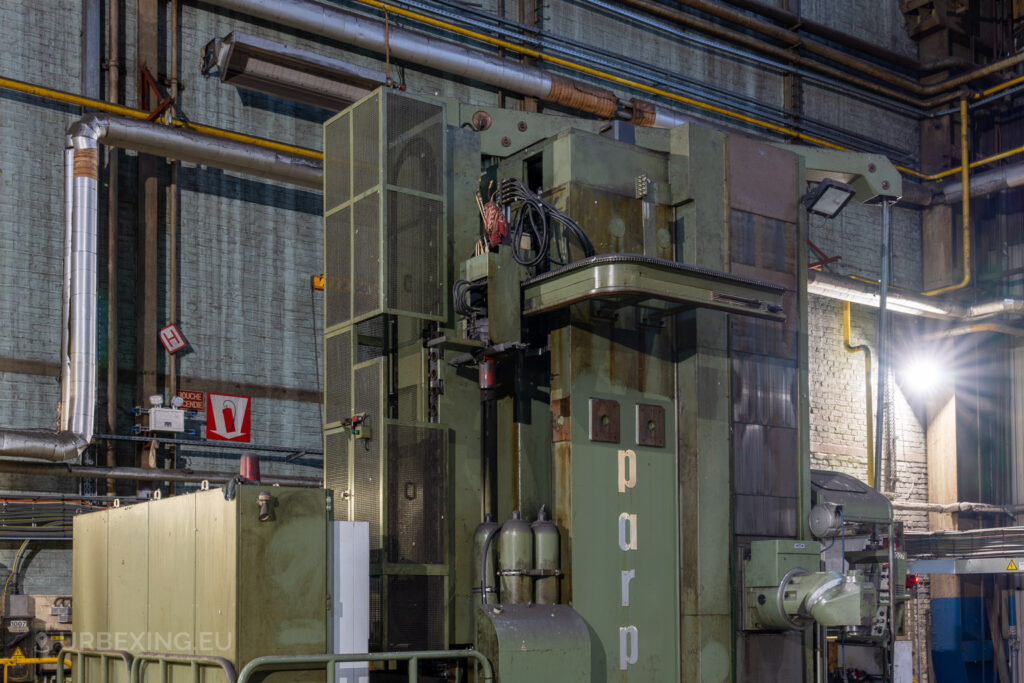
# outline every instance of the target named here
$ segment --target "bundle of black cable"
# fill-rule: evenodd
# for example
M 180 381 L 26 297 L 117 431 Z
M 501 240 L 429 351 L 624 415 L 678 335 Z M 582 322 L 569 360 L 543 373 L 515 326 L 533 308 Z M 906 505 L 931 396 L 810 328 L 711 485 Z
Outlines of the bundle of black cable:
M 586 258 L 595 255 L 594 246 L 582 227 L 574 220 L 564 213 L 546 202 L 524 185 L 522 181 L 516 178 L 507 178 L 500 182 L 498 200 L 501 205 L 511 207 L 511 215 L 509 231 L 513 257 L 520 265 L 532 267 L 550 262 L 549 249 L 551 238 L 551 223 L 561 224 L 581 247 Z M 529 241 L 524 246 L 524 237 L 528 237 Z M 529 251 L 533 251 L 533 257 L 527 256 Z

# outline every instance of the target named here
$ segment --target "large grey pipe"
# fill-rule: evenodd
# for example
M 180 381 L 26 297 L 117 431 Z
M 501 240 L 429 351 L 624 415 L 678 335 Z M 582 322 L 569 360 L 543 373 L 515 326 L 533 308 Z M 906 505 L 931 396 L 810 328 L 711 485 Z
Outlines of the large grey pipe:
M 969 192 L 971 197 L 979 197 L 1024 185 L 1024 163 L 1004 167 L 971 176 L 969 182 Z M 961 202 L 962 197 L 962 186 L 960 181 L 947 183 L 942 189 L 942 196 L 946 204 Z
M 654 105 L 634 99 L 626 108 L 614 92 L 526 64 L 450 41 L 392 26 L 386 32 L 384 22 L 310 0 L 209 0 L 210 4 L 378 53 L 388 53 L 393 58 L 451 74 L 480 81 L 496 87 L 608 118 L 623 117 L 638 125 L 669 127 L 683 120 L 682 114 L 659 106 L 656 113 Z
M 57 431 L 13 429 L 0 429 L 0 457 L 19 457 L 59 462 L 75 458 L 88 446 L 94 433 L 97 368 L 96 336 L 97 320 L 98 168 L 98 147 L 100 143 L 258 176 L 277 181 L 317 188 L 322 187 L 322 165 L 318 161 L 175 128 L 111 116 L 89 115 L 69 127 L 65 152 L 66 190 L 65 205 L 64 292 L 62 300 L 61 367 L 61 399 Z

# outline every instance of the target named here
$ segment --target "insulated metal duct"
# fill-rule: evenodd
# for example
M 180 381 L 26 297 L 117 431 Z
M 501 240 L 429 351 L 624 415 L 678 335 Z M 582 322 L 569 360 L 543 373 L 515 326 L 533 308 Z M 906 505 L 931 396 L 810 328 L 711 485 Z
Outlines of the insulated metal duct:
M 202 73 L 208 76 L 215 72 L 223 83 L 264 93 L 302 103 L 337 111 L 345 108 L 368 94 L 377 87 L 388 84 L 384 73 L 237 31 L 223 37 L 212 41 L 204 47 Z
M 971 176 L 969 182 L 969 193 L 971 197 L 979 197 L 1024 185 L 1024 164 L 1016 164 Z M 942 196 L 945 202 L 949 204 L 961 201 L 962 195 L 962 185 L 960 181 L 949 183 L 942 188 Z
M 97 362 L 96 340 L 97 310 L 98 179 L 99 165 L 98 147 L 100 143 L 319 189 L 322 185 L 322 165 L 317 161 L 181 129 L 112 116 L 88 115 L 70 127 L 66 136 L 65 171 L 71 176 L 66 180 L 63 317 L 61 344 L 61 399 L 57 431 L 0 429 L 0 457 L 19 457 L 60 462 L 75 458 L 89 445 L 94 433 Z

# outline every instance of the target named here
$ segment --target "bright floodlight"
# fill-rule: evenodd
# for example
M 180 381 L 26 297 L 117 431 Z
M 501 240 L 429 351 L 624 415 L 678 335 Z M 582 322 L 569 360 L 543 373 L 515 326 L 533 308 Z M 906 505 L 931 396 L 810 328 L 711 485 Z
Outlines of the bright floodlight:
M 919 357 L 912 360 L 904 369 L 903 374 L 906 388 L 916 394 L 923 395 L 930 393 L 938 388 L 946 379 L 946 371 L 933 358 Z
M 819 183 L 815 189 L 805 195 L 802 200 L 809 212 L 833 218 L 840 212 L 855 194 L 854 189 L 849 185 L 827 177 Z

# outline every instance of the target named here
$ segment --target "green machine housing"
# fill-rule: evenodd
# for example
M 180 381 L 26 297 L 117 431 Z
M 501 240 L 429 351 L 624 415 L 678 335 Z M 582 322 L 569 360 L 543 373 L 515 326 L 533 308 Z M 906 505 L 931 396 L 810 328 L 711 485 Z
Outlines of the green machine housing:
M 334 518 L 370 522 L 371 647 L 378 650 L 435 649 L 476 644 L 498 666 L 500 680 L 639 680 L 728 681 L 809 680 L 812 657 L 804 633 L 747 631 L 732 610 L 746 600 L 741 571 L 752 541 L 806 538 L 810 495 L 807 416 L 806 215 L 800 203 L 808 178 L 834 174 L 852 183 L 862 201 L 900 184 L 899 175 L 885 158 L 836 153 L 820 155 L 689 124 L 665 130 L 468 105 L 380 89 L 325 123 L 325 485 L 338 495 Z M 545 504 L 559 533 L 558 609 L 509 603 L 501 595 L 481 596 L 474 533 L 487 513 L 499 524 L 518 510 L 525 521 L 536 519 Z M 559 226 L 552 226 L 551 252 L 558 262 L 528 268 L 513 260 L 508 244 L 484 250 L 478 196 L 486 203 L 504 179 L 516 179 L 583 226 L 596 250 L 590 259 Z M 527 563 L 508 571 L 501 556 L 488 584 L 521 584 L 507 577 L 542 576 Z M 459 279 L 469 284 L 471 313 L 459 312 L 451 292 Z M 554 623 L 568 637 L 540 637 Z
M 223 657 L 238 671 L 254 657 L 273 654 L 320 654 L 328 649 L 327 580 L 328 519 L 331 513 L 331 492 L 322 489 L 238 485 L 229 501 L 223 489 L 214 489 L 80 515 L 74 519 L 73 590 L 75 605 L 73 636 L 76 647 Z M 188 664 L 170 667 L 168 682 L 193 680 Z M 106 680 L 96 660 L 86 660 L 90 680 Z M 225 674 L 217 668 L 204 669 L 204 682 L 221 683 Z M 314 680 L 317 676 L 299 673 L 270 676 L 279 680 Z M 269 494 L 269 519 L 260 520 L 261 495 Z M 128 683 L 121 666 L 110 668 L 111 681 Z

